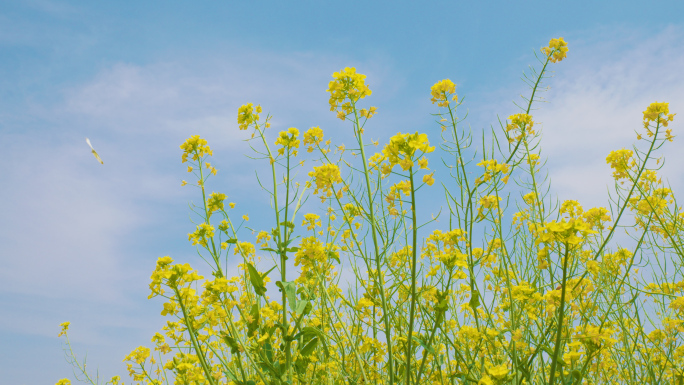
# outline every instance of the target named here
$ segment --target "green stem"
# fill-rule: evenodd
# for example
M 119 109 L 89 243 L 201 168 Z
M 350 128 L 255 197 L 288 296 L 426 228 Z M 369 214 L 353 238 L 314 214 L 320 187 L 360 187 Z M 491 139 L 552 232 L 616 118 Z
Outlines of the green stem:
M 409 172 L 411 187 L 412 232 L 412 251 L 411 274 L 411 294 L 410 311 L 408 327 L 407 347 L 406 358 L 406 366 L 405 370 L 406 376 L 406 385 L 410 385 L 411 369 L 411 360 L 412 338 L 415 314 L 416 296 L 416 286 L 417 250 L 417 225 L 416 210 L 415 189 L 413 168 L 409 167 Z
M 195 331 L 192 326 L 192 320 L 190 320 L 188 316 L 187 311 L 183 303 L 183 299 L 177 287 L 174 286 L 173 289 L 176 295 L 179 304 L 183 313 L 184 320 L 194 348 L 196 352 L 201 365 L 206 377 L 206 379 L 211 385 L 215 385 L 214 379 L 211 375 L 211 369 L 206 362 L 206 358 L 203 353 L 195 335 Z
M 388 313 L 388 309 L 383 277 L 381 274 L 381 261 L 379 247 L 377 237 L 377 232 L 374 214 L 374 210 L 371 185 L 369 174 L 368 165 L 363 140 L 363 136 L 359 122 L 358 114 L 354 100 L 352 100 L 355 122 L 355 129 L 357 132 L 357 137 L 361 153 L 366 184 L 366 191 L 368 195 L 369 207 L 369 217 L 372 233 L 375 255 L 375 261 L 378 280 L 377 284 L 381 299 L 381 303 L 383 312 L 383 318 L 388 354 L 389 378 L 389 385 L 393 385 L 395 380 L 394 377 L 394 370 L 392 340 L 392 336 Z
M 567 272 L 567 268 L 569 257 L 569 247 L 567 243 L 565 245 L 565 252 L 563 264 L 563 272 L 561 284 L 561 295 L 556 337 L 555 346 L 551 364 L 551 369 L 549 381 L 549 385 L 553 385 L 555 382 L 555 373 L 558 360 L 560 353 L 561 341 L 563 326 L 566 288 Z

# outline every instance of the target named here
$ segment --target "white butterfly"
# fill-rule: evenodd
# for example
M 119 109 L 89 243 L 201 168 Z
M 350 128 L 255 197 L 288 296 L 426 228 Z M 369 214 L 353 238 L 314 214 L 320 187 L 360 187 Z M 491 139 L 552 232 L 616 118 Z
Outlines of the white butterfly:
M 91 151 L 98 161 L 102 164 L 103 164 L 103 162 L 99 155 L 97 153 L 92 146 L 89 139 L 87 138 L 86 137 L 86 141 L 89 146 L 90 146 L 91 150 Z

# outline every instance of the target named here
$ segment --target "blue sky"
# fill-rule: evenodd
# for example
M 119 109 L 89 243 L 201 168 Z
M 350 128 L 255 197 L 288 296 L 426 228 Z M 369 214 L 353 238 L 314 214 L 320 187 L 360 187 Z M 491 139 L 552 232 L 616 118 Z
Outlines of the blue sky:
M 542 154 L 547 157 L 553 192 L 561 199 L 577 199 L 586 207 L 605 205 L 611 173 L 604 160 L 609 150 L 632 146 L 645 107 L 653 101 L 668 101 L 672 112 L 684 113 L 684 3 L 677 1 L 626 2 L 622 1 L 422 2 L 207 1 L 203 2 L 151 1 L 70 2 L 40 0 L 0 2 L 0 141 L 4 166 L 0 171 L 0 384 L 53 384 L 60 378 L 73 378 L 58 336 L 60 322 L 71 320 L 71 340 L 79 360 L 88 352 L 88 369 L 99 369 L 102 380 L 118 373 L 129 383 L 123 357 L 139 345 L 151 345 L 149 339 L 165 324 L 159 299 L 147 301 L 149 278 L 158 257 L 167 256 L 207 271 L 186 237 L 193 229 L 187 204 L 199 200 L 195 190 L 179 185 L 187 177 L 178 146 L 189 136 L 198 134 L 209 140 L 219 173 L 209 189 L 227 193 L 239 211 L 258 218 L 268 200 L 253 180 L 256 164 L 243 156 L 249 152 L 235 121 L 238 106 L 248 102 L 259 103 L 274 116 L 274 128 L 321 126 L 333 138 L 346 127 L 328 110 L 326 87 L 332 73 L 350 65 L 367 75 L 379 113 L 372 121 L 375 137 L 383 142 L 395 132 L 439 132 L 429 114 L 436 111 L 429 101 L 429 86 L 444 78 L 453 79 L 469 113 L 467 122 L 475 133 L 518 111 L 513 104 L 526 89 L 519 76 L 534 60 L 534 52 L 553 38 L 563 36 L 570 46 L 567 60 L 553 66 L 546 101 L 534 115 L 543 129 Z M 684 175 L 676 166 L 684 161 L 679 138 L 663 147 L 668 160 L 662 174 L 678 192 L 684 187 Z M 91 155 L 84 138 L 88 136 L 105 163 L 101 166 Z M 679 115 L 673 125 L 675 136 L 680 131 Z

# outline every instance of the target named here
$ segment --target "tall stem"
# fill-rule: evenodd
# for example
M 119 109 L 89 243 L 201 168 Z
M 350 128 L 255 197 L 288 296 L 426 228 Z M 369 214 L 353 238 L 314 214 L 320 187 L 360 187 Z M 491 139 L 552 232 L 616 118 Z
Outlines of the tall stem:
M 380 295 L 383 314 L 383 318 L 388 354 L 389 378 L 389 385 L 394 385 L 394 373 L 393 354 L 391 329 L 388 314 L 388 309 L 384 285 L 384 278 L 381 272 L 381 263 L 374 212 L 371 184 L 369 175 L 368 164 L 363 141 L 363 136 L 359 122 L 358 113 L 354 102 L 352 99 L 355 121 L 354 119 L 355 128 L 357 131 L 357 137 L 361 153 L 366 184 L 366 191 L 368 196 L 369 208 L 369 218 L 372 231 L 372 235 L 375 255 L 376 273 L 379 281 L 377 284 Z
M 417 250 L 417 225 L 415 191 L 413 167 L 409 167 L 409 171 L 411 187 L 411 200 L 412 222 L 412 245 L 411 278 L 411 294 L 410 311 L 408 327 L 407 347 L 406 358 L 406 366 L 405 370 L 406 376 L 406 385 L 410 385 L 411 371 L 411 362 L 412 338 L 415 314 L 416 298 L 416 286 Z
M 567 242 L 565 245 L 565 252 L 563 264 L 563 272 L 561 286 L 561 295 L 557 327 L 557 331 L 554 352 L 552 359 L 550 376 L 549 381 L 549 385 L 553 385 L 555 381 L 555 373 L 560 353 L 561 341 L 563 326 L 564 313 L 567 275 L 567 271 L 569 248 Z

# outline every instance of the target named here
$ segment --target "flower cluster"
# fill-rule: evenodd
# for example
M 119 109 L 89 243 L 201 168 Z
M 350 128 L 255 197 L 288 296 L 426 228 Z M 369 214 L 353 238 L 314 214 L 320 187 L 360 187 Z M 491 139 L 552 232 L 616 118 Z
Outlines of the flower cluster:
M 260 118 L 259 114 L 263 111 L 260 105 L 253 107 L 253 103 L 249 103 L 241 106 L 238 110 L 238 115 L 237 119 L 240 130 L 246 130 L 250 125 L 255 124 Z
M 478 208 L 478 212 L 477 219 L 480 220 L 484 218 L 484 210 L 490 210 L 494 209 L 499 210 L 499 203 L 503 198 L 493 195 L 488 195 L 480 198 L 479 203 L 480 207 Z
M 462 251 L 458 244 L 466 241 L 466 232 L 460 229 L 454 229 L 447 232 L 436 230 L 428 237 L 426 246 L 422 253 L 435 261 L 439 261 L 447 270 L 451 270 L 456 267 L 467 267 L 467 254 Z M 461 279 L 466 277 L 458 273 L 457 278 Z
M 323 131 L 320 127 L 316 126 L 317 127 L 312 127 L 304 133 L 303 140 L 304 138 L 304 145 L 308 145 L 307 152 L 313 152 L 314 146 L 318 146 L 322 141 L 324 136 Z
M 431 88 L 431 101 L 433 104 L 437 102 L 439 107 L 445 107 L 449 106 L 449 96 L 452 95 L 451 98 L 452 101 L 458 101 L 458 97 L 455 93 L 456 85 L 452 81 L 448 79 L 444 79 L 434 84 Z
M 325 197 L 331 197 L 333 193 L 333 184 L 342 182 L 340 171 L 338 166 L 334 164 L 325 164 L 318 167 L 314 167 L 314 171 L 310 172 L 309 175 L 315 182 L 316 186 L 314 194 L 318 194 L 320 190 L 326 196 L 321 196 L 322 201 L 324 201 Z
M 643 113 L 644 128 L 648 128 L 651 122 L 655 122 L 667 128 L 669 122 L 673 121 L 675 114 L 669 114 L 669 103 L 663 102 L 654 102 L 647 107 L 647 109 Z
M 367 119 L 369 119 L 377 113 L 377 107 L 371 106 L 368 110 L 364 108 L 359 111 L 359 115 Z
M 207 146 L 207 142 L 205 139 L 201 139 L 199 135 L 194 135 L 187 139 L 180 147 L 183 150 L 182 159 L 183 164 L 187 161 L 188 155 L 192 155 L 192 159 L 198 162 L 200 158 L 205 155 L 212 155 L 212 150 Z
M 407 197 L 411 195 L 411 184 L 409 180 L 405 180 L 395 184 L 390 187 L 390 190 L 385 199 L 388 203 L 388 208 L 390 215 L 398 215 L 398 211 L 395 206 L 396 199 L 400 199 L 400 193 L 402 192 Z
M 525 134 L 530 135 L 534 135 L 535 131 L 531 129 L 533 128 L 535 122 L 532 120 L 532 116 L 524 113 L 520 113 L 509 116 L 510 123 L 506 127 L 506 132 L 514 131 L 519 132 L 518 136 L 514 138 L 513 137 L 509 138 L 509 142 L 513 142 L 521 139 Z
M 223 210 L 224 208 L 224 201 L 227 197 L 225 194 L 221 193 L 212 192 L 207 202 L 207 209 L 209 217 L 212 213 L 216 211 Z
M 555 63 L 562 60 L 567 57 L 568 48 L 566 43 L 561 36 L 560 38 L 556 39 L 551 39 L 548 47 L 543 47 L 541 50 L 549 59 L 551 62 Z
M 429 153 L 434 151 L 435 147 L 431 147 L 426 134 L 420 134 L 416 132 L 415 134 L 403 134 L 399 133 L 391 138 L 389 143 L 385 146 L 382 152 L 384 156 L 390 164 L 389 171 L 397 164 L 401 166 L 404 171 L 409 170 L 413 165 L 415 152 L 419 151 L 423 154 Z M 388 174 L 384 169 L 383 173 Z
M 315 287 L 318 280 L 317 273 L 321 273 L 324 276 L 328 276 L 332 273 L 328 265 L 330 257 L 340 260 L 337 251 L 339 247 L 335 244 L 326 244 L 321 242 L 316 236 L 303 238 L 298 250 L 295 254 L 295 266 L 301 266 L 301 274 L 295 281 L 299 283 L 311 285 Z
M 610 152 L 606 159 L 606 161 L 614 171 L 612 176 L 617 180 L 623 179 L 625 178 L 629 178 L 629 174 L 628 172 L 630 168 L 636 166 L 636 161 L 632 158 L 634 153 L 630 150 L 623 149 Z
M 299 146 L 300 142 L 298 138 L 299 132 L 296 128 L 292 127 L 287 130 L 279 133 L 278 139 L 276 140 L 275 144 L 283 147 L 278 149 L 278 153 L 283 156 L 285 149 L 296 149 L 300 147 Z M 294 153 L 295 157 L 297 155 L 297 151 L 295 150 Z
M 327 90 L 331 95 L 329 101 L 330 107 L 330 111 L 338 111 L 342 118 L 353 110 L 352 104 L 365 97 L 371 95 L 372 92 L 365 83 L 365 75 L 357 73 L 355 67 L 347 67 L 342 70 L 333 74 L 334 80 L 330 81 Z
M 568 214 L 570 218 L 563 218 L 560 222 L 556 221 L 547 222 L 537 230 L 537 244 L 542 243 L 551 244 L 555 242 L 566 243 L 572 246 L 579 245 L 587 235 L 597 233 L 596 231 L 592 230 L 592 224 L 582 215 L 583 211 L 580 205 L 575 201 L 570 200 L 563 203 L 560 210 L 560 214 Z
M 475 183 L 487 182 L 495 176 L 500 173 L 504 175 L 503 180 L 506 184 L 509 178 L 507 174 L 510 172 L 510 168 L 508 164 L 504 163 L 500 163 L 500 165 L 496 159 L 492 159 L 488 160 L 484 160 L 477 164 L 477 166 L 485 167 L 485 173 L 482 177 L 477 179 Z
M 309 230 L 314 230 L 316 226 L 321 227 L 321 223 L 320 218 L 321 217 L 316 214 L 310 213 L 309 214 L 305 214 L 304 217 L 305 218 L 302 222 L 302 226 L 306 226 L 308 231 Z
M 199 244 L 207 248 L 207 240 L 214 236 L 214 227 L 206 223 L 201 223 L 203 224 L 198 225 L 196 231 L 193 233 L 188 234 L 189 241 L 191 241 L 193 245 Z

